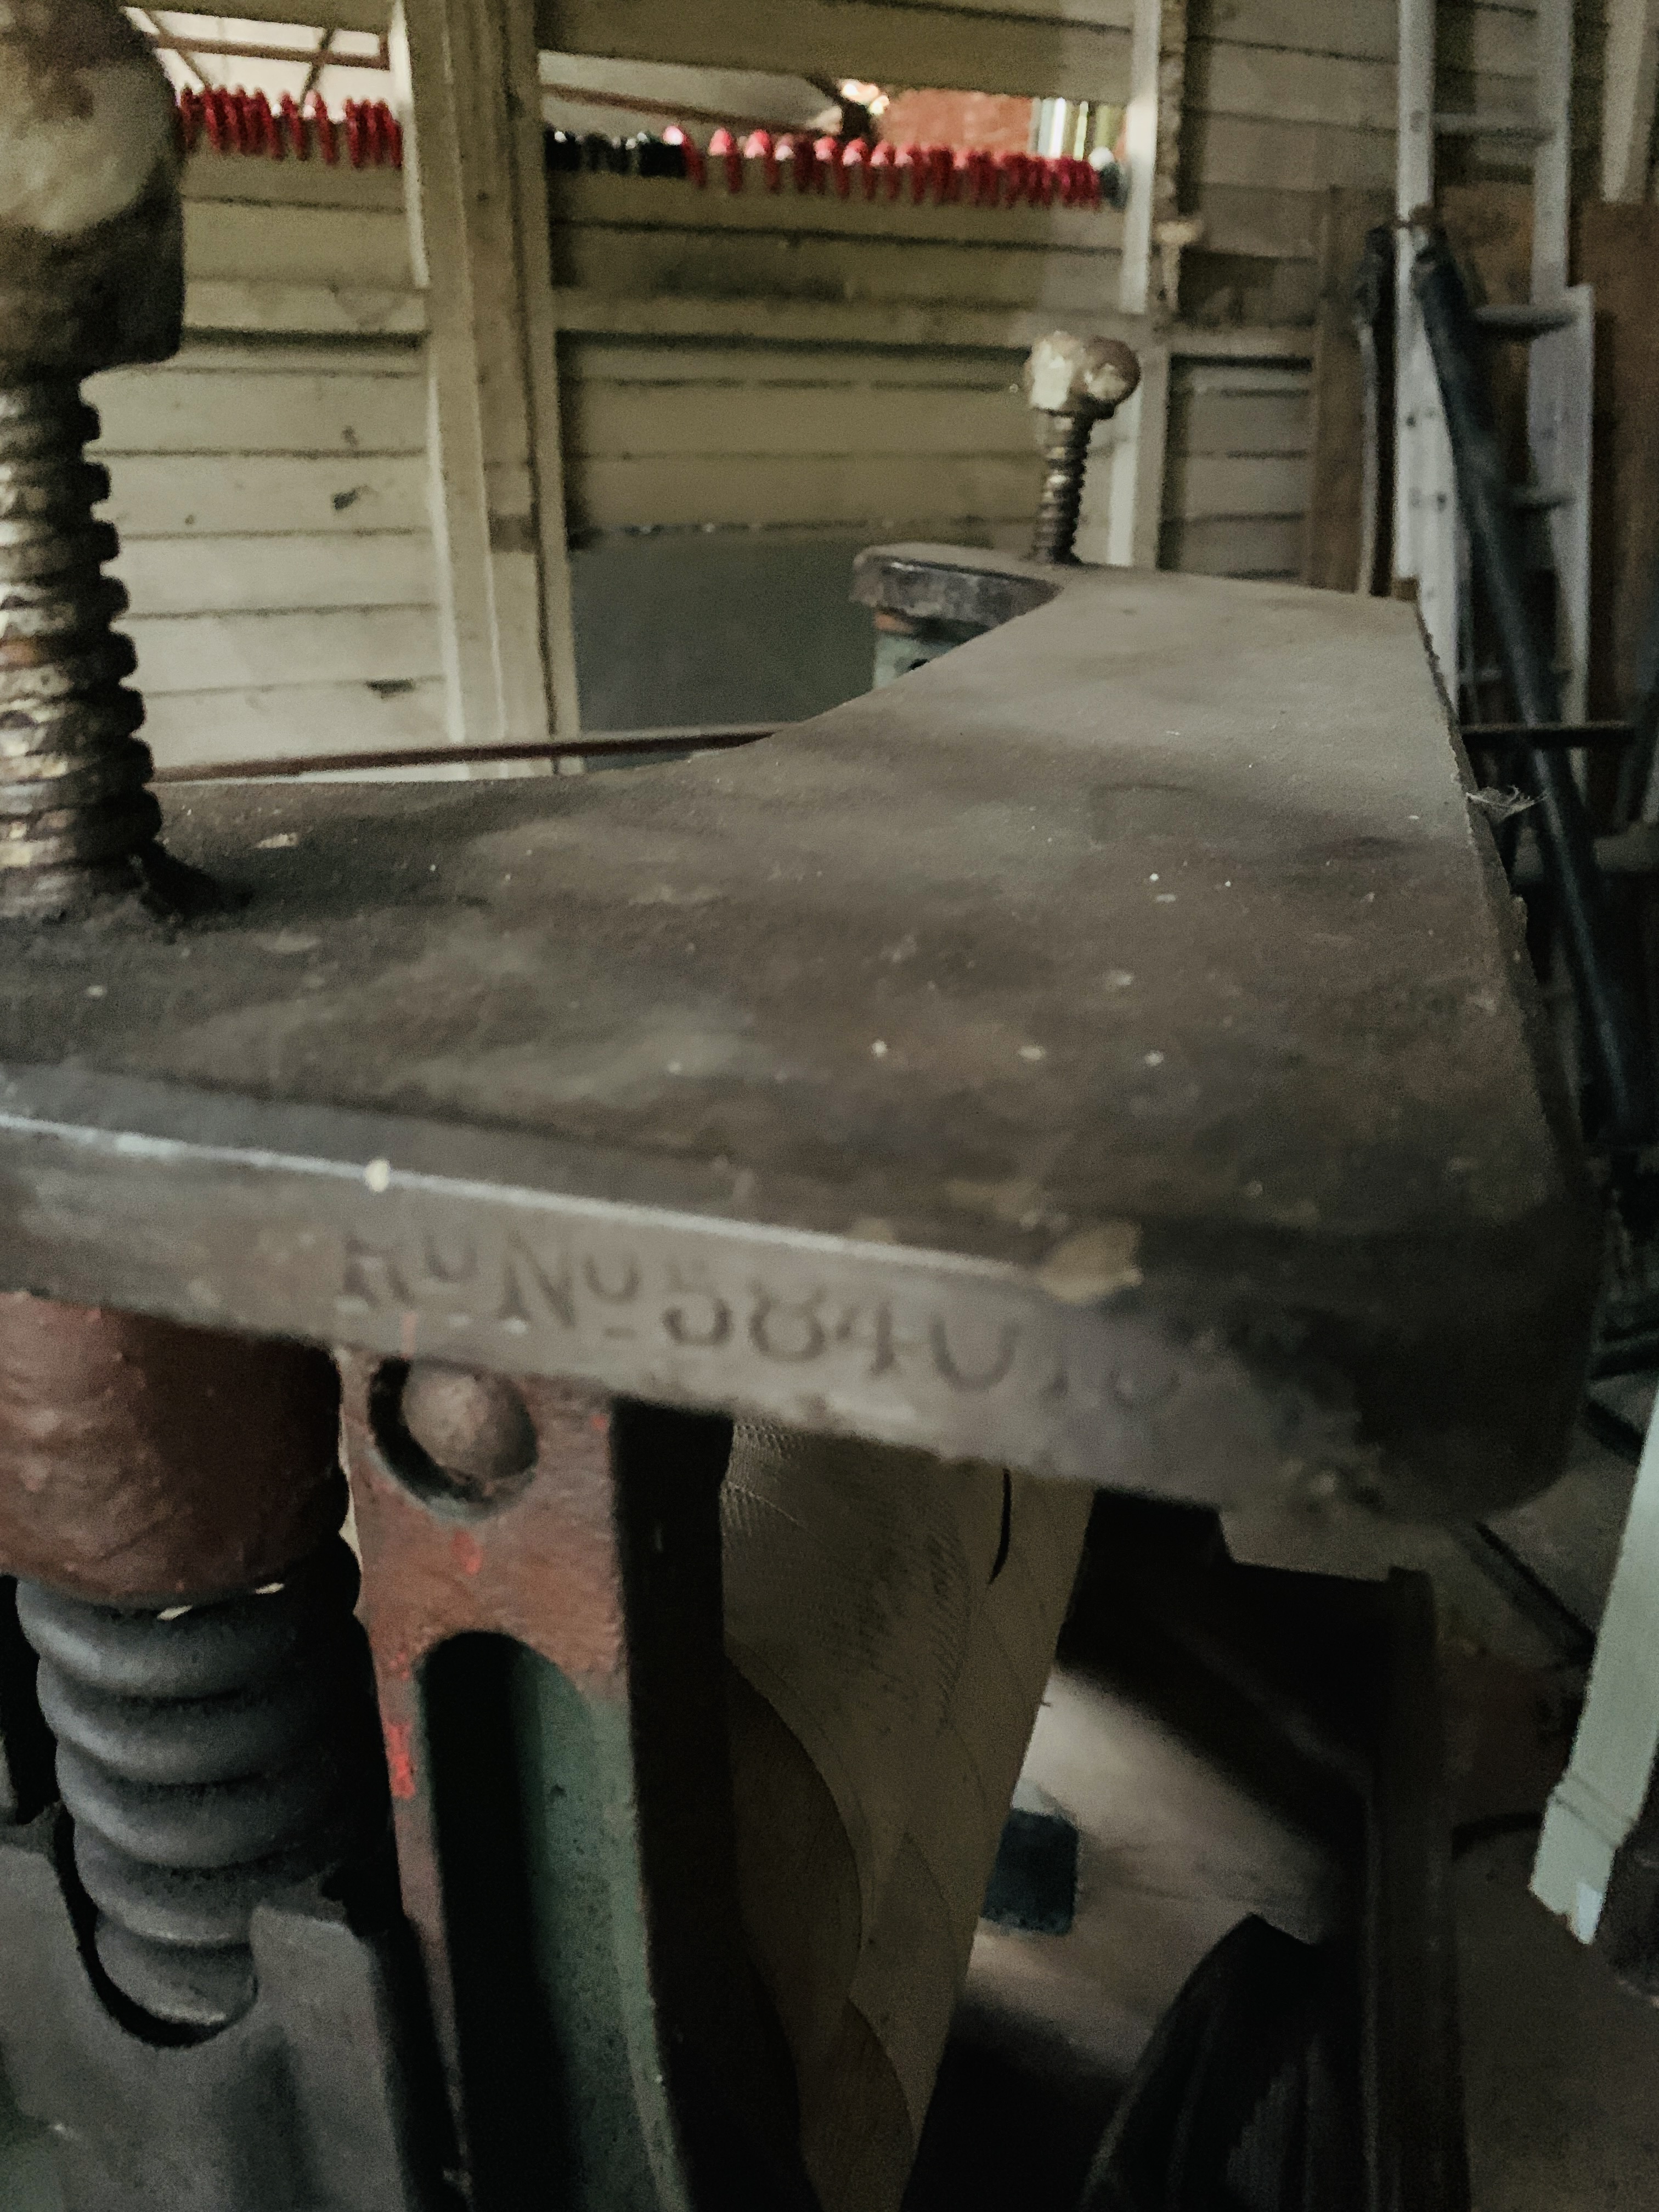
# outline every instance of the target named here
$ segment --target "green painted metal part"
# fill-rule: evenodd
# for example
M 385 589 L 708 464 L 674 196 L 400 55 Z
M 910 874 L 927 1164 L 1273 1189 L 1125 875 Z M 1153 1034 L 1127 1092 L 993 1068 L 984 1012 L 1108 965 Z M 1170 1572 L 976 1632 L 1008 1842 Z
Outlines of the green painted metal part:
M 437 1768 L 438 1823 L 475 2160 L 483 2202 L 510 2203 L 527 2187 L 573 2212 L 691 2212 L 658 2054 L 658 2026 L 646 1969 L 647 1942 L 628 1711 L 618 1698 L 584 1693 L 545 1659 L 505 1637 L 471 1637 L 444 1646 L 425 1670 L 428 1731 Z M 514 1966 L 491 1943 L 526 1935 L 529 1948 Z

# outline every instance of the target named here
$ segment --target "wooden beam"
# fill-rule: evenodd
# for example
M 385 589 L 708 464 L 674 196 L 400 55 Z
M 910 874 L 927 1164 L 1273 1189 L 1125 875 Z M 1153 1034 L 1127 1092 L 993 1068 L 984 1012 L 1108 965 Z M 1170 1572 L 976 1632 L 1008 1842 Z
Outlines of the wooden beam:
M 443 614 L 452 734 L 457 743 L 489 745 L 573 734 L 579 726 L 557 407 L 556 340 L 532 0 L 409 0 L 393 32 L 394 65 L 410 114 L 408 162 L 416 272 L 428 300 L 431 500 Z
M 1607 52 L 1605 81 L 1601 178 L 1601 198 L 1612 202 L 1639 202 L 1645 199 L 1659 73 L 1659 0 L 1609 0 Z
M 392 0 L 328 0 L 316 11 L 325 16 L 328 26 L 337 30 L 386 34 L 392 17 Z M 238 0 L 234 20 L 290 24 L 308 11 L 295 6 L 295 0 Z M 290 58 L 301 61 L 310 59 L 309 54 L 301 51 Z
M 1437 380 L 1411 281 L 1413 252 L 1409 231 L 1400 229 L 1395 273 L 1395 331 L 1394 572 L 1396 594 L 1414 598 L 1430 648 L 1450 696 L 1456 692 L 1458 637 L 1456 518 L 1455 483 Z M 1434 0 L 1401 0 L 1395 215 L 1401 222 L 1435 198 L 1434 92 L 1436 77 L 1436 13 Z
M 1537 42 L 1534 112 L 1538 125 L 1552 134 L 1538 146 L 1534 169 L 1532 300 L 1559 301 L 1566 288 L 1568 274 L 1571 155 L 1573 0 L 1539 0 L 1535 15 Z M 1539 359 L 1535 351 L 1531 358 L 1535 370 Z
M 1177 166 L 1186 46 L 1186 0 L 1136 0 L 1130 97 L 1124 122 L 1129 190 L 1118 289 L 1120 313 L 1169 320 L 1177 303 L 1158 297 L 1153 282 L 1156 226 L 1171 211 Z M 1123 410 L 1121 432 L 1110 454 L 1109 517 L 1097 549 L 1091 542 L 1085 552 L 1115 565 L 1158 566 L 1161 537 L 1164 467 L 1168 439 L 1169 353 L 1161 344 L 1143 352 L 1141 386 Z
M 686 4 L 686 0 L 543 0 L 539 12 L 541 41 L 549 50 L 640 61 L 770 71 L 819 78 L 857 77 L 891 84 L 933 85 L 943 81 L 956 88 L 1019 95 L 1122 102 L 1127 92 L 1130 40 L 1122 28 L 1095 20 L 1054 20 L 969 4 L 883 4 L 878 0 L 726 0 L 719 9 Z

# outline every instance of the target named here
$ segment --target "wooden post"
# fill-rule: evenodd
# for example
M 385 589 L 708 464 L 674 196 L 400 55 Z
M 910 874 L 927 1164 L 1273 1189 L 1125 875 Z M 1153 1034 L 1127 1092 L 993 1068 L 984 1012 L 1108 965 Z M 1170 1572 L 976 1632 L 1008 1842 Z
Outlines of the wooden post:
M 1167 136 L 1162 125 L 1159 90 L 1165 0 L 1135 0 L 1131 64 L 1131 94 L 1124 121 L 1129 192 L 1120 269 L 1119 309 L 1124 315 L 1146 316 L 1150 302 L 1161 148 Z M 1157 565 L 1169 394 L 1168 350 L 1143 360 L 1143 384 L 1120 414 L 1111 453 L 1109 515 L 1105 534 L 1105 559 L 1111 566 Z M 1184 26 L 1184 3 L 1178 11 Z
M 1532 1879 L 1533 1893 L 1586 1944 L 1595 1942 L 1620 1853 L 1643 1815 L 1659 1749 L 1659 1424 L 1650 1425 L 1612 1587 L 1601 1621 L 1586 1701 L 1567 1773 L 1552 1795 Z
M 1573 27 L 1572 0 L 1540 0 L 1535 16 L 1537 46 L 1535 100 L 1538 125 L 1549 134 L 1537 146 L 1534 173 L 1532 295 L 1534 301 L 1553 302 L 1560 299 L 1567 286 L 1569 251 Z M 1610 94 L 1615 80 L 1607 79 Z
M 408 180 L 416 275 L 428 299 L 432 514 L 439 566 L 452 738 L 459 744 L 496 744 L 573 736 L 580 729 L 558 417 L 556 343 L 533 9 L 530 0 L 403 0 L 392 35 L 409 128 Z
M 1611 0 L 1608 9 L 1601 171 L 1601 197 L 1607 201 L 1639 202 L 1646 197 L 1656 90 L 1659 87 L 1659 0 Z
M 1441 408 L 1438 383 L 1411 283 L 1413 250 L 1409 231 L 1400 231 L 1396 280 L 1396 335 L 1394 562 L 1396 592 L 1415 598 L 1423 629 L 1449 696 L 1458 696 L 1459 628 L 1455 492 L 1449 443 Z M 1432 203 L 1434 190 L 1435 0 L 1401 0 L 1396 214 L 1403 221 Z

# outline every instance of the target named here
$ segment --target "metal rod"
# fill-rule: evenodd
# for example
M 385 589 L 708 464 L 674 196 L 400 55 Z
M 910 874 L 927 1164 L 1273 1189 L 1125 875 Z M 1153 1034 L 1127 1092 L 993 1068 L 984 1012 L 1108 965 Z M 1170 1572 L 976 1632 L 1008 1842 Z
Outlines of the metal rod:
M 198 55 L 241 60 L 263 60 L 311 65 L 321 61 L 330 67 L 389 72 L 391 64 L 385 40 L 379 41 L 375 53 L 353 54 L 331 51 L 328 46 L 304 48 L 276 45 L 179 37 L 143 33 L 147 41 L 156 52 L 174 54 L 187 61 Z
M 644 757 L 738 748 L 777 734 L 777 725 L 769 723 L 711 727 L 698 726 L 627 732 L 595 732 L 567 742 L 520 742 L 489 745 L 420 747 L 176 765 L 154 771 L 153 784 L 169 785 L 226 781 L 289 779 L 320 774 L 354 774 L 405 768 L 430 768 L 617 757 Z
M 1544 639 L 1526 599 L 1524 544 L 1481 360 L 1479 331 L 1459 268 L 1442 234 L 1413 223 L 1413 287 L 1436 368 L 1471 550 L 1498 635 L 1500 657 L 1521 722 L 1528 729 L 1560 727 L 1560 693 Z M 1653 1117 L 1650 1077 L 1632 1003 L 1620 969 L 1612 923 L 1586 811 L 1569 762 L 1559 748 L 1531 743 L 1519 752 L 1523 775 L 1535 804 L 1534 825 L 1548 879 L 1559 905 L 1564 942 L 1589 1058 L 1598 1083 L 1604 1134 L 1620 1147 L 1643 1142 L 1650 1132 Z
M 1031 557 L 1036 561 L 1059 565 L 1075 562 L 1074 547 L 1079 523 L 1091 442 L 1097 414 L 1080 412 L 1051 414 L 1048 422 L 1043 448 L 1044 479 L 1034 535 Z
M 1632 721 L 1603 720 L 1534 726 L 1523 723 L 1500 722 L 1463 725 L 1460 732 L 1466 746 L 1485 749 L 1504 748 L 1518 744 L 1559 750 L 1605 750 L 1623 748 L 1632 743 L 1638 732 Z

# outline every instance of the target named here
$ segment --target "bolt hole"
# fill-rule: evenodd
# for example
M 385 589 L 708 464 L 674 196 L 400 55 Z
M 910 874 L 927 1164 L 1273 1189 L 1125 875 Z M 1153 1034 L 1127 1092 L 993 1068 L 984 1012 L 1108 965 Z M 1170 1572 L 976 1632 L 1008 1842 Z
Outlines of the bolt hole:
M 392 1361 L 380 1366 L 370 1390 L 369 1412 L 374 1436 L 384 1460 L 402 1484 L 431 1507 L 465 1517 L 478 1519 L 497 1512 L 523 1494 L 533 1479 L 539 1446 L 535 1425 L 515 1384 L 504 1377 L 437 1361 Z

